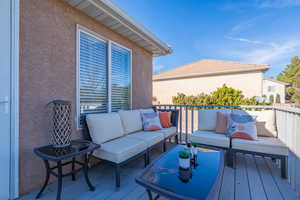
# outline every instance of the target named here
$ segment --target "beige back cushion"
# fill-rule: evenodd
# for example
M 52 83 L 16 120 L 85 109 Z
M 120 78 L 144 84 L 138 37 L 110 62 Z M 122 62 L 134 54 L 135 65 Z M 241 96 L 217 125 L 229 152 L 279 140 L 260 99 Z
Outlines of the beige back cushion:
M 143 127 L 142 124 L 141 114 L 140 110 L 130 110 L 126 111 L 122 110 L 118 112 L 119 114 L 124 128 L 125 134 L 133 133 L 134 132 L 141 131 Z
M 275 137 L 277 136 L 276 125 L 275 116 L 275 112 L 274 110 L 270 110 L 252 111 L 244 111 L 239 110 L 241 111 L 233 111 L 236 113 L 243 114 L 241 113 L 246 113 L 250 115 L 255 117 L 256 119 L 257 132 L 258 136 L 269 137 Z
M 124 136 L 124 131 L 121 122 L 120 116 L 116 113 L 104 113 L 102 114 L 91 114 L 87 115 L 86 119 L 89 130 L 92 140 L 96 143 L 101 144 L 113 139 Z
M 216 130 L 217 116 L 217 112 L 229 113 L 232 111 L 228 109 L 200 109 L 198 112 L 198 118 L 199 126 L 199 130 L 204 131 L 214 131 Z

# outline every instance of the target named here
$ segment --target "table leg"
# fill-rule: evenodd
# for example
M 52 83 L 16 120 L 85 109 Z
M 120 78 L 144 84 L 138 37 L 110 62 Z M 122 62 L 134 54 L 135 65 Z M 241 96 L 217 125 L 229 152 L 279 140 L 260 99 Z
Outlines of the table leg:
M 95 189 L 95 188 L 91 183 L 88 176 L 88 159 L 89 161 L 88 156 L 86 153 L 84 156 L 84 163 L 83 170 L 85 179 L 91 191 L 94 191 Z
M 147 189 L 146 192 L 147 190 L 148 198 L 149 200 L 153 200 L 152 194 L 150 190 Z
M 36 197 L 36 199 L 39 199 L 41 195 L 45 189 L 48 183 L 50 175 L 50 168 L 48 160 L 43 160 L 46 168 L 46 178 L 43 186 L 39 192 Z
M 75 161 L 76 161 L 75 157 L 73 158 L 72 159 L 72 181 L 75 181 L 76 180 L 76 176 L 74 175 L 76 175 L 75 170 Z
M 57 162 L 58 176 L 58 185 L 57 196 L 56 200 L 61 200 L 62 184 L 62 166 L 61 161 L 59 161 Z

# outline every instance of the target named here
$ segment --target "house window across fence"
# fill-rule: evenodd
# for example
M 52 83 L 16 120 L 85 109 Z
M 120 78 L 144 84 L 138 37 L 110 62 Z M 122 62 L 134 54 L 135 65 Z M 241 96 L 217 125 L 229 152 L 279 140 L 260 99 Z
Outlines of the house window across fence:
M 126 110 L 131 108 L 131 58 L 132 60 L 131 50 L 124 47 L 112 41 L 106 39 L 80 26 L 77 29 L 77 108 L 78 128 L 81 127 L 83 116 L 89 113 L 99 113 L 116 112 L 119 110 Z

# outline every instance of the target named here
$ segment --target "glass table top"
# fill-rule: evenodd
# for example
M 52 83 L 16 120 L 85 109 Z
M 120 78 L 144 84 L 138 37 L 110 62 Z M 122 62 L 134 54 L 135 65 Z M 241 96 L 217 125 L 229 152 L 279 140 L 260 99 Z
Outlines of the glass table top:
M 191 168 L 188 170 L 183 170 L 179 168 L 178 156 L 178 152 L 187 148 L 182 146 L 178 146 L 165 154 L 147 168 L 141 176 L 136 180 L 139 180 L 145 184 L 142 185 L 147 185 L 157 187 L 165 191 L 173 193 L 180 196 L 187 197 L 193 199 L 206 199 L 214 185 L 223 168 L 224 163 L 223 158 L 223 152 L 198 148 L 197 158 L 196 165 L 191 165 Z
M 39 156 L 46 159 L 54 160 L 58 160 L 65 159 L 71 157 L 91 151 L 100 147 L 100 145 L 94 143 L 86 140 L 73 140 L 71 143 L 71 145 L 66 147 L 60 148 L 56 148 L 52 146 L 54 145 L 49 145 L 41 147 L 34 149 L 34 152 Z

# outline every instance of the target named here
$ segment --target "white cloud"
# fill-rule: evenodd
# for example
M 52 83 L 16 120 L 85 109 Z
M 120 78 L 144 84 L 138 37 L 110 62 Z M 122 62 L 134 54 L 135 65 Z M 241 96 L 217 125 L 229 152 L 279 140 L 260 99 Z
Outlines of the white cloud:
M 225 38 L 232 40 L 243 42 L 246 42 L 252 44 L 253 44 L 268 45 L 269 45 L 269 44 L 256 40 L 252 40 L 245 38 L 238 38 L 229 36 L 225 36 Z
M 257 16 L 249 19 L 249 20 L 244 21 L 234 26 L 231 30 L 231 34 L 237 34 L 252 27 L 256 25 L 258 21 L 262 19 L 262 18 L 266 16 L 264 15 L 260 15 L 262 16 Z
M 274 63 L 280 61 L 284 59 L 288 59 L 293 55 L 297 54 L 299 52 L 300 48 L 300 40 L 295 38 L 286 42 L 280 43 L 266 43 L 258 41 L 253 41 L 248 39 L 242 38 L 242 40 L 240 39 L 235 39 L 242 42 L 252 43 L 254 42 L 257 44 L 262 44 L 265 46 L 260 46 L 253 48 L 249 47 L 249 50 L 245 51 L 235 50 L 232 51 L 228 51 L 227 55 L 233 57 L 234 57 L 242 61 L 256 63 L 262 63 L 267 64 Z
M 300 0 L 258 0 L 260 1 L 256 1 L 257 7 L 260 8 L 283 8 L 296 6 L 300 6 Z
M 291 7 L 300 6 L 300 0 L 248 0 L 250 1 L 245 1 L 241 3 L 231 3 L 233 2 L 226 4 L 222 8 L 226 10 L 239 10 L 245 8 L 255 8 L 259 9 L 272 8 L 284 8 Z
M 153 69 L 153 73 L 158 73 L 163 72 L 161 71 L 165 69 L 165 66 L 161 64 L 154 63 Z

